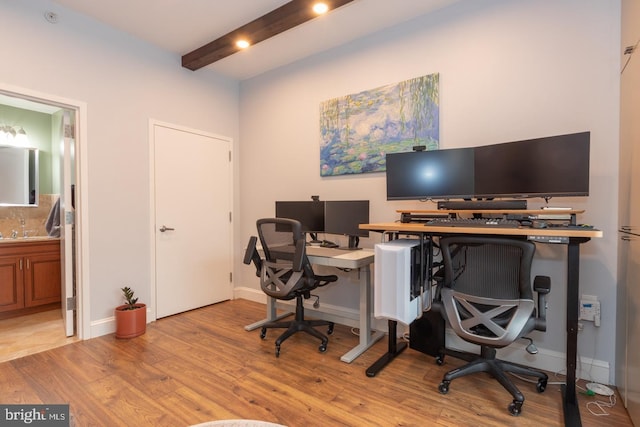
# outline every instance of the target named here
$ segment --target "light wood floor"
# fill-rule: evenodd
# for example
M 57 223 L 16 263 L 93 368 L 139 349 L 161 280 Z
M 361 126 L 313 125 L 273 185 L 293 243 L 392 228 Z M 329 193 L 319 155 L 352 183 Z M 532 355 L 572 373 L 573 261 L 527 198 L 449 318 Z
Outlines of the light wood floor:
M 65 334 L 61 311 L 60 309 L 56 309 L 24 316 L 0 320 L 0 362 L 6 361 L 58 347 L 78 340 L 74 337 L 67 338 Z
M 299 333 L 283 343 L 280 358 L 274 357 L 274 341 L 280 331 L 269 331 L 265 340 L 259 339 L 259 330 L 247 332 L 242 327 L 262 318 L 265 312 L 264 305 L 242 300 L 234 300 L 159 320 L 149 325 L 146 334 L 130 340 L 117 340 L 111 335 L 74 343 L 0 364 L 0 402 L 4 404 L 24 403 L 41 404 L 69 403 L 74 426 L 186 426 L 211 420 L 244 418 L 275 422 L 292 427 L 305 426 L 558 426 L 563 425 L 561 398 L 558 385 L 549 385 L 544 393 L 536 393 L 534 385 L 515 379 L 527 399 L 520 417 L 510 416 L 506 409 L 512 397 L 488 375 L 480 374 L 454 380 L 447 395 L 441 395 L 436 389 L 444 372 L 463 363 L 449 356 L 441 367 L 430 357 L 409 348 L 374 378 L 365 376 L 365 369 L 386 352 L 386 341 L 382 340 L 349 365 L 338 359 L 359 341 L 348 328 L 337 324 L 326 353 L 319 353 L 316 339 Z M 599 417 L 590 414 L 585 405 L 597 398 L 579 395 L 583 426 L 632 426 L 621 402 L 607 410 L 612 415 Z

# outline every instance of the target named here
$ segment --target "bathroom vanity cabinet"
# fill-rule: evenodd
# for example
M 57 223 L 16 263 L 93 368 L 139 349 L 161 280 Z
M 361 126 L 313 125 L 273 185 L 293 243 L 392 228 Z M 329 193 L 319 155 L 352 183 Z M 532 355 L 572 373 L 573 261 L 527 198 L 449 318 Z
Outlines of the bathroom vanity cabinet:
M 60 243 L 59 239 L 37 238 L 0 241 L 0 318 L 11 317 L 57 307 L 60 303 L 61 297 L 61 282 Z

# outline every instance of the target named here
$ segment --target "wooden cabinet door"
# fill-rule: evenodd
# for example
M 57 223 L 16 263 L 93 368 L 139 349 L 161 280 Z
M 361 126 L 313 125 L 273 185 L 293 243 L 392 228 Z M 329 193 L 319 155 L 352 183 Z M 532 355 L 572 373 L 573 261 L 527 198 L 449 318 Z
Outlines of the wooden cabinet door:
M 25 266 L 24 270 L 25 278 L 25 307 L 32 307 L 52 303 L 59 302 L 61 297 L 61 278 L 60 255 L 57 251 L 56 253 L 32 254 L 25 259 Z
M 0 256 L 0 312 L 9 311 L 19 309 L 24 307 L 24 296 L 23 273 L 21 269 L 22 265 L 22 257 L 16 256 Z

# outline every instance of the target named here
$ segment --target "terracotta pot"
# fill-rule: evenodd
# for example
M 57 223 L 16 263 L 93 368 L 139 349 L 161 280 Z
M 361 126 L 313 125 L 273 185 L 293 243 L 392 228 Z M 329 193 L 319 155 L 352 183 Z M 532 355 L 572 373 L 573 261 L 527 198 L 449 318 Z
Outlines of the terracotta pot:
M 146 330 L 146 304 L 139 303 L 135 304 L 136 309 L 131 310 L 125 310 L 129 305 L 122 305 L 115 308 L 115 312 L 116 330 L 115 334 L 116 338 L 132 338 L 144 334 Z

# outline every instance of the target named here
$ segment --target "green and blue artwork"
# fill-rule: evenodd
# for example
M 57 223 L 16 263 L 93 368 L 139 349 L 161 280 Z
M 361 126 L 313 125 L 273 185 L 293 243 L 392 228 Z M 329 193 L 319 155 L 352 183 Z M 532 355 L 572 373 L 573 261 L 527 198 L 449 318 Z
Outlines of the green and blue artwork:
M 427 150 L 439 149 L 439 74 L 436 73 L 365 91 L 325 101 L 320 104 L 320 176 L 331 176 L 385 171 L 386 164 L 385 157 L 387 153 L 411 151 L 414 146 L 425 146 Z

